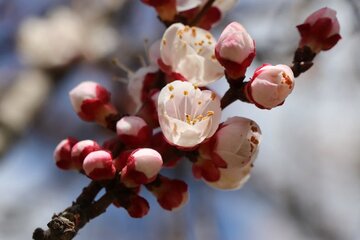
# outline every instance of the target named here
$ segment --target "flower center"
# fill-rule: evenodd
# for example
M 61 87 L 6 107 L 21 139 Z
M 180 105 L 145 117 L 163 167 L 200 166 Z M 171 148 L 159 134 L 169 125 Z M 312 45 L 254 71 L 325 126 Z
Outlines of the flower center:
M 199 122 L 207 120 L 213 116 L 215 112 L 209 109 L 209 104 L 216 99 L 216 95 L 210 91 L 202 92 L 197 86 L 193 85 L 193 89 L 188 89 L 181 91 L 174 91 L 175 89 L 173 85 L 169 85 L 168 89 L 171 93 L 169 96 L 169 100 L 171 103 L 168 107 L 168 115 L 175 118 L 185 122 L 190 125 L 194 125 Z

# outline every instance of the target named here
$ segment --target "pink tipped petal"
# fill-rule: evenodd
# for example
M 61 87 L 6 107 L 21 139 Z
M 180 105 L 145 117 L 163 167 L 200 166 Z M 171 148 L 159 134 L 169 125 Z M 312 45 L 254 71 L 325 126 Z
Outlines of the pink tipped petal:
M 321 51 L 325 51 L 331 49 L 341 38 L 339 33 L 340 29 L 340 25 L 336 16 L 336 11 L 330 8 L 325 7 L 325 8 L 320 9 L 312 14 L 306 19 L 304 23 L 297 26 L 301 36 L 299 47 L 303 47 L 306 46 L 310 47 L 313 52 L 317 53 Z
M 82 170 L 83 162 L 86 156 L 91 152 L 100 150 L 100 147 L 95 141 L 91 140 L 82 140 L 84 141 L 80 141 L 76 144 L 74 146 L 72 149 L 71 154 L 72 163 L 75 169 Z
M 71 151 L 73 147 L 77 142 L 77 140 L 72 138 L 69 138 L 62 140 L 56 147 L 53 154 L 56 166 L 64 170 L 74 169 L 74 167 L 71 160 Z
M 256 70 L 252 79 L 247 85 L 245 89 L 246 93 L 250 99 L 254 104 L 260 108 L 269 109 L 273 108 L 282 104 L 290 93 L 291 93 L 294 87 L 294 76 L 291 68 L 285 65 L 280 65 L 272 66 L 266 64 Z
M 88 154 L 84 160 L 83 164 L 83 168 L 87 176 L 94 180 L 103 180 L 112 179 L 115 175 L 116 170 L 112 160 L 111 154 L 105 151 L 101 150 L 97 151 L 95 151 Z
M 146 144 L 149 140 L 151 136 L 151 130 L 144 120 L 142 118 L 134 116 L 127 116 L 122 118 L 117 122 L 116 127 L 117 134 L 122 141 L 127 144 L 133 146 L 141 145 Z
M 148 148 L 140 148 L 128 154 L 126 161 L 125 167 L 122 168 L 121 173 L 121 180 L 126 186 L 131 187 L 139 186 L 141 184 L 146 184 L 154 180 L 161 169 L 163 163 L 161 155 L 156 151 L 152 149 Z M 118 160 L 116 164 L 118 169 L 123 166 L 124 158 Z
M 216 57 L 220 63 L 224 66 L 228 77 L 235 79 L 242 78 L 245 74 L 246 68 L 250 65 L 252 61 L 255 56 L 255 44 L 253 40 L 242 25 L 236 22 L 232 22 L 225 28 L 220 37 L 215 49 Z

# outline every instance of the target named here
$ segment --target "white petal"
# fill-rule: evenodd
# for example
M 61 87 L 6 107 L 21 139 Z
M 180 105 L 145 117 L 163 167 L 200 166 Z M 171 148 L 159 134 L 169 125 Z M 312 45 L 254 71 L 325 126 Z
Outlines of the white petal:
M 214 56 L 216 40 L 214 38 L 209 32 L 200 28 L 185 26 L 179 23 L 172 25 L 165 31 L 160 49 L 162 61 L 167 65 L 171 66 L 173 72 L 179 73 L 189 81 L 200 86 L 204 86 L 209 83 L 217 80 L 224 75 L 224 70 Z
M 192 9 L 197 7 L 202 4 L 202 0 L 176 0 L 176 8 L 178 12 L 180 12 Z
M 218 181 L 214 182 L 209 182 L 205 181 L 208 185 L 217 189 L 224 190 L 236 190 L 240 188 L 248 181 L 250 177 L 250 172 L 252 168 L 250 164 L 245 167 L 239 168 L 224 169 L 220 169 L 220 178 Z
M 137 72 L 136 70 L 135 75 L 129 76 L 129 82 L 127 86 L 127 90 L 129 94 L 129 95 L 135 103 L 136 105 L 135 109 L 133 109 L 133 112 L 136 112 L 142 106 L 142 102 L 141 98 L 143 89 L 144 83 L 145 78 L 148 73 L 154 73 L 158 71 L 159 70 L 157 66 L 151 65 L 149 66 L 140 68 Z
M 214 134 L 219 124 L 221 115 L 220 100 L 215 94 L 208 90 L 202 91 L 188 82 L 176 81 L 170 83 L 161 90 L 158 99 L 158 113 L 160 126 L 166 139 L 172 144 L 184 147 L 192 147 L 200 143 Z

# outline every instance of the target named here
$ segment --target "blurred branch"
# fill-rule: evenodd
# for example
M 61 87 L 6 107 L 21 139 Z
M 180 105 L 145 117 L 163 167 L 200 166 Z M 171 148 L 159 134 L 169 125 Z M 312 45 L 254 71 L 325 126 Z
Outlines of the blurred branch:
M 356 21 L 354 21 L 355 27 L 355 31 L 360 31 L 360 7 L 357 1 L 355 3 L 355 0 L 347 0 L 347 1 L 351 7 L 351 8 L 353 11 L 353 13 L 356 19 Z

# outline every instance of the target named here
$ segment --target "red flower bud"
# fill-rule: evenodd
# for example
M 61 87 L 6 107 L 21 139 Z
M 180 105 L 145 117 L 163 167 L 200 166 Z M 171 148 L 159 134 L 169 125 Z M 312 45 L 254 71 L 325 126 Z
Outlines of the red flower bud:
M 134 116 L 127 116 L 122 118 L 117 122 L 116 127 L 117 134 L 122 141 L 126 144 L 132 146 L 138 146 L 145 145 L 149 140 L 153 131 L 150 128 L 142 118 Z
M 341 38 L 339 32 L 340 28 L 338 20 L 336 16 L 336 11 L 330 8 L 325 7 L 317 11 L 312 14 L 306 19 L 304 23 L 297 26 L 299 33 L 300 31 L 301 39 L 299 45 L 299 47 L 307 46 L 311 48 L 313 52 L 317 53 L 323 50 L 323 51 L 331 49 Z
M 140 218 L 144 216 L 148 213 L 149 209 L 149 205 L 146 199 L 138 195 L 139 191 L 140 191 L 140 187 L 132 188 L 128 188 L 121 184 L 119 184 L 115 186 L 116 190 L 115 195 L 116 193 L 115 198 L 116 197 L 113 202 L 113 205 L 119 208 L 121 207 L 125 208 L 130 216 L 134 218 Z
M 255 42 L 250 36 L 242 25 L 236 22 L 232 22 L 225 28 L 221 35 L 215 48 L 215 55 L 220 64 L 225 67 L 225 71 L 228 77 L 232 79 L 237 79 L 242 78 L 245 74 L 247 68 L 251 63 L 255 55 Z
M 116 170 L 112 160 L 111 154 L 105 151 L 101 150 L 97 151 L 95 151 L 88 154 L 84 160 L 83 164 L 83 168 L 85 172 L 88 177 L 94 180 L 103 180 L 112 179 L 115 175 Z
M 156 181 L 146 186 L 149 191 L 157 198 L 157 200 L 161 207 L 167 210 L 172 211 L 180 208 L 187 203 L 188 197 L 188 188 L 186 183 L 180 180 L 174 179 L 170 179 L 163 176 L 159 176 Z
M 62 140 L 57 146 L 54 151 L 54 156 L 55 164 L 61 169 L 65 170 L 72 169 L 73 167 L 71 159 L 71 152 L 72 148 L 77 142 L 77 140 L 73 138 L 69 138 Z
M 70 99 L 73 107 L 75 111 L 82 120 L 87 121 L 95 121 L 102 125 L 107 126 L 106 119 L 109 115 L 114 115 L 117 113 L 115 108 L 111 105 L 110 100 L 110 94 L 105 88 L 98 84 L 94 82 L 87 81 L 81 83 L 69 92 Z
M 148 148 L 140 148 L 127 155 L 128 153 L 121 154 L 119 158 L 117 159 L 115 164 L 119 170 L 122 168 L 121 173 L 121 180 L 125 186 L 130 187 L 134 187 L 151 182 L 155 179 L 161 168 L 163 163 L 161 155 L 156 151 L 152 149 Z
M 73 168 L 80 170 L 82 170 L 83 162 L 86 156 L 90 153 L 101 149 L 100 147 L 95 141 L 91 140 L 84 140 L 79 142 L 74 145 L 71 151 L 71 159 Z
M 134 194 L 129 197 L 129 201 L 127 205 L 123 207 L 125 207 L 129 215 L 134 218 L 140 218 L 146 215 L 147 215 L 148 212 L 150 207 L 148 201 L 142 197 Z

